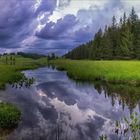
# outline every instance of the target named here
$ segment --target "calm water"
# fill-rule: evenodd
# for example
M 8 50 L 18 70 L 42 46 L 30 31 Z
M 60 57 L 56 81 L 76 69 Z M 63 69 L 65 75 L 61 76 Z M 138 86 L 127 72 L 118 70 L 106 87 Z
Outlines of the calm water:
M 36 78 L 36 83 L 32 87 L 28 88 L 15 89 L 8 85 L 6 91 L 0 91 L 0 100 L 4 101 L 8 101 L 15 104 L 21 108 L 22 112 L 22 120 L 19 125 L 18 128 L 9 134 L 1 134 L 5 140 L 98 140 L 100 134 L 108 134 L 112 140 L 118 140 L 116 135 L 114 133 L 114 121 L 124 116 L 129 116 L 130 112 L 136 111 L 139 112 L 140 97 L 138 93 L 140 92 L 139 88 L 119 86 L 101 85 L 98 83 L 78 83 L 68 78 L 65 72 L 62 72 L 48 68 L 40 68 L 40 69 L 29 71 L 24 72 L 27 77 L 32 77 Z

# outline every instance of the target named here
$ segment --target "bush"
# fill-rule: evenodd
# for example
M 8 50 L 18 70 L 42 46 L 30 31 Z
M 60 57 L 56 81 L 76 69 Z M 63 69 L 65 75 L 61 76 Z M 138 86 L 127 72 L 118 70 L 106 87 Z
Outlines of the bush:
M 19 109 L 13 105 L 9 103 L 0 103 L 0 128 L 3 129 L 10 129 L 15 128 L 18 124 L 20 120 L 21 116 L 21 113 Z

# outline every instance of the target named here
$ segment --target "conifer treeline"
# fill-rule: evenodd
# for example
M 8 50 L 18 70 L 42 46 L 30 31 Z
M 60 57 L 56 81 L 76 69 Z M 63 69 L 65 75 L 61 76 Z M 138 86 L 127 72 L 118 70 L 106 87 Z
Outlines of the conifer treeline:
M 106 59 L 140 59 L 140 21 L 137 14 L 136 13 L 134 7 L 133 7 L 131 12 L 129 16 L 127 17 L 125 12 L 123 15 L 124 16 L 120 18 L 120 22 L 118 23 L 117 24 L 115 16 L 113 16 L 112 21 L 112 25 L 110 26 L 106 26 L 104 30 L 100 29 L 99 30 L 95 35 L 94 39 L 91 41 L 76 48 L 70 52 L 65 55 L 66 58 L 77 59 L 91 59 L 95 60 Z

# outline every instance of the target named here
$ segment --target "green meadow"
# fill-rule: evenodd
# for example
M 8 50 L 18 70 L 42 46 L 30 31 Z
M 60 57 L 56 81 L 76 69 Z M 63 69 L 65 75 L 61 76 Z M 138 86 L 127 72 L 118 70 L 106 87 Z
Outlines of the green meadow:
M 0 59 L 0 89 L 3 89 L 8 82 L 8 84 L 19 81 L 22 78 L 23 74 L 19 71 L 30 69 L 35 69 L 35 68 L 43 66 L 47 64 L 47 58 L 43 58 L 37 59 L 36 60 L 31 58 L 25 58 L 21 56 L 15 55 L 17 56 L 13 56 L 14 60 L 14 63 L 11 59 L 11 56 L 10 55 L 6 56 L 2 56 Z
M 109 61 L 100 61 L 80 60 L 57 59 L 55 60 L 50 60 L 49 62 L 51 65 L 55 65 L 59 70 L 66 70 L 69 76 L 70 77 L 76 80 L 95 81 L 100 81 L 112 83 L 117 84 L 115 83 L 127 84 L 125 83 L 129 84 L 136 85 L 134 86 L 140 85 L 140 61 L 115 61 L 117 60 Z M 23 74 L 20 72 L 23 70 L 34 69 L 39 67 L 46 66 L 48 63 L 47 59 L 46 57 L 38 59 L 26 58 L 18 55 L 14 56 L 15 60 L 14 64 L 10 64 L 13 62 L 10 59 L 10 55 L 6 56 L 2 56 L 0 59 L 0 89 L 3 89 L 7 83 L 10 84 L 18 81 L 22 78 Z
M 54 65 L 60 70 L 66 70 L 68 75 L 72 78 L 76 80 L 83 80 L 90 81 L 99 80 L 105 82 L 117 84 L 116 83 L 126 84 L 130 84 L 135 85 L 135 86 L 140 85 L 140 61 L 98 61 L 80 60 L 69 60 L 61 59 L 59 60 L 53 60 L 49 62 L 50 64 Z

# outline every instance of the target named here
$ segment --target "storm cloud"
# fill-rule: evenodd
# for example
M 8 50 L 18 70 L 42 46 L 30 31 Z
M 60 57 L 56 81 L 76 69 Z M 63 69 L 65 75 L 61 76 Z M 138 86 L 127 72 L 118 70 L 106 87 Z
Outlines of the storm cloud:
M 21 1 L 22 0 L 1 0 L 0 3 L 0 47 L 3 48 L 20 48 L 20 43 L 28 36 L 33 35 L 34 32 L 38 25 L 37 16 L 42 12 L 48 12 L 52 13 L 53 9 L 54 11 L 56 1 L 51 0 L 51 2 L 48 0 L 43 1 L 37 6 L 35 0 L 28 0 L 30 1 L 25 0 Z M 48 4 L 45 4 L 46 3 Z
M 36 33 L 37 36 L 47 39 L 55 40 L 58 39 L 62 39 L 66 37 L 68 38 L 67 33 L 70 29 L 71 31 L 71 28 L 75 26 L 77 23 L 76 17 L 73 15 L 66 15 L 62 20 L 62 18 L 58 20 L 57 21 L 56 23 L 52 22 L 47 23 L 43 29 L 39 32 Z
M 135 6 L 138 13 L 140 13 L 139 8 L 140 3 L 135 0 L 132 2 L 125 0 L 104 0 L 100 1 L 94 0 L 60 0 L 1 0 L 0 3 L 0 49 L 1 53 L 8 51 L 8 52 L 15 51 L 20 51 L 46 53 L 44 54 L 54 52 L 59 54 L 63 54 L 75 47 L 92 39 L 99 28 L 103 28 L 107 23 L 107 25 L 111 24 L 111 19 L 114 14 L 118 20 L 121 15 L 125 11 L 131 10 L 131 6 Z
M 33 15 L 33 11 L 32 6 L 34 2 L 32 1 L 27 2 L 29 3 L 22 2 L 18 0 L 10 0 L 12 1 L 6 0 L 1 0 L 0 3 L 0 46 L 2 47 L 12 47 L 14 42 L 21 41 L 17 39 L 19 36 L 23 37 L 24 35 L 29 33 L 29 30 L 30 22 L 32 19 Z M 26 24 L 26 28 L 25 30 L 25 26 Z M 11 46 L 10 45 L 11 43 Z

